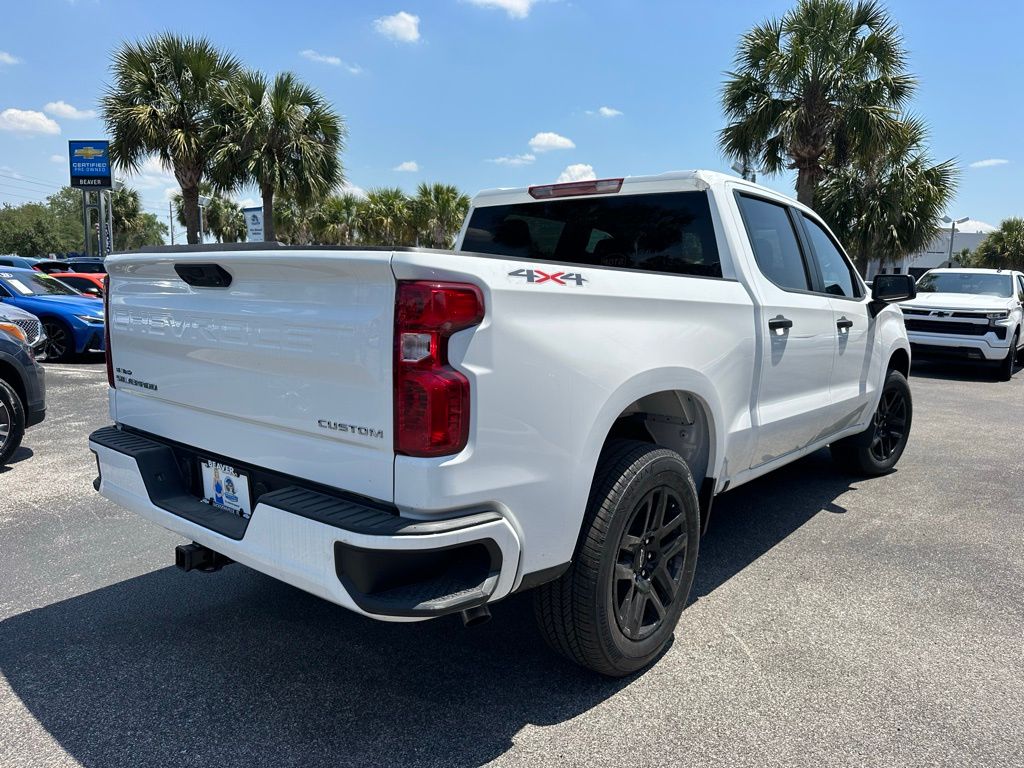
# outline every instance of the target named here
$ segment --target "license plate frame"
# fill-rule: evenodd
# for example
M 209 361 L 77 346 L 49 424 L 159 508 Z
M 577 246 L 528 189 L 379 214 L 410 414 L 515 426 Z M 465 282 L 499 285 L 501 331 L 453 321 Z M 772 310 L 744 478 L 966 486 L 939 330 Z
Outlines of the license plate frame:
M 203 489 L 203 501 L 220 510 L 243 518 L 247 520 L 251 518 L 252 510 L 249 476 L 245 471 L 219 461 L 199 457 L 199 466 Z

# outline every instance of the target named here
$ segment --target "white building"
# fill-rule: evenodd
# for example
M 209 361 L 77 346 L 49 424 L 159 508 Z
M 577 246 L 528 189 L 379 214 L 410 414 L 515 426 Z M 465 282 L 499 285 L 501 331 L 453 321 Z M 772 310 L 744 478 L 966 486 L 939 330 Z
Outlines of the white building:
M 938 267 L 957 266 L 949 262 L 950 246 L 950 229 L 948 226 L 931 241 L 925 249 L 880 269 L 877 261 L 870 261 L 867 272 L 869 280 L 876 274 L 908 273 L 918 277 L 929 269 Z M 971 219 L 957 225 L 952 248 L 954 258 L 962 249 L 967 248 L 973 252 L 988 233 L 996 231 L 996 227 L 981 221 Z

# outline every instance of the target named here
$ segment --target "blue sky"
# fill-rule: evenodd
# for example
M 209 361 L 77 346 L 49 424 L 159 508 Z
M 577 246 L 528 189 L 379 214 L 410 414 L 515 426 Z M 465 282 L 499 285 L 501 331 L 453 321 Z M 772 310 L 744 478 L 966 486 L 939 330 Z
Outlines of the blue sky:
M 717 96 L 740 34 L 752 24 L 785 11 L 791 3 L 760 0 L 414 0 L 343 2 L 321 0 L 229 1 L 36 0 L 5 4 L 0 39 L 0 203 L 41 199 L 67 181 L 67 139 L 104 137 L 103 123 L 90 113 L 108 81 L 109 57 L 120 41 L 166 30 L 207 36 L 251 66 L 269 73 L 290 69 L 320 89 L 347 120 L 350 135 L 343 158 L 349 183 L 361 188 L 395 184 L 411 191 L 420 180 L 453 182 L 471 193 L 482 188 L 548 182 L 592 169 L 599 177 L 643 174 L 687 168 L 727 168 L 716 147 L 716 132 L 724 124 Z M 995 223 L 1009 215 L 1024 215 L 1021 170 L 1024 166 L 1024 47 L 1018 35 L 1024 26 L 1024 2 L 962 2 L 894 0 L 887 5 L 902 28 L 920 88 L 912 108 L 931 124 L 931 154 L 937 159 L 956 158 L 963 168 L 961 187 L 951 213 Z M 148 210 L 166 215 L 166 198 L 174 180 L 153 164 L 134 181 Z M 791 194 L 792 179 L 782 176 L 761 180 Z

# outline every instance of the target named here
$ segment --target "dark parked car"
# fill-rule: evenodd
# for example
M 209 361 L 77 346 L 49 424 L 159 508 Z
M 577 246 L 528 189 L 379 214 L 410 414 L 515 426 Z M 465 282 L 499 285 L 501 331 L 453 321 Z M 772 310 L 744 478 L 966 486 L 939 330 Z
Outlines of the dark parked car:
M 82 273 L 106 273 L 105 265 L 103 260 L 98 258 L 84 257 L 71 257 L 64 262 L 66 266 L 66 271 Z
M 28 269 L 32 269 L 39 260 L 12 255 L 0 255 L 0 267 L 14 267 Z
M 0 304 L 0 467 L 7 462 L 20 445 L 25 429 L 41 422 L 45 416 L 45 382 L 43 368 L 36 362 L 32 347 L 43 341 L 41 323 L 36 317 L 15 307 Z

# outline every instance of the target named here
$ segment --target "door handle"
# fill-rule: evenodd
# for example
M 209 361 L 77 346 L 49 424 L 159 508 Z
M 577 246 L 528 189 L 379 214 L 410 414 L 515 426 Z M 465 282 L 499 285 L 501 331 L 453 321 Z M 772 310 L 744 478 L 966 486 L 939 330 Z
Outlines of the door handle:
M 792 328 L 793 322 L 780 314 L 774 318 L 770 319 L 768 322 L 768 326 L 771 331 L 780 332 Z
M 837 328 L 842 331 L 852 328 L 854 324 L 852 320 L 850 320 L 845 317 L 841 317 L 836 323 Z

